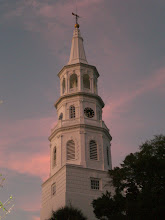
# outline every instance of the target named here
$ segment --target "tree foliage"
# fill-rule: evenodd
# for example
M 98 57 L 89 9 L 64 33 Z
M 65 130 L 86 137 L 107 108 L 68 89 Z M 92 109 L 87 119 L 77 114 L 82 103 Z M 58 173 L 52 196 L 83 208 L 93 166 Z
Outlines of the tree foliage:
M 165 215 L 165 136 L 161 135 L 155 137 L 153 140 L 147 141 L 139 147 L 141 151 L 129 154 L 124 160 L 120 167 L 116 167 L 112 170 L 109 171 L 111 182 L 115 188 L 115 194 L 113 197 L 108 193 L 104 194 L 99 198 L 93 201 L 94 213 L 98 219 L 116 219 L 114 218 L 120 215 L 122 218 L 131 219 L 164 219 Z M 105 203 L 105 208 L 101 205 Z
M 4 219 L 6 215 L 10 213 L 14 205 L 13 203 L 12 205 L 13 201 L 13 197 L 11 196 L 4 202 L 3 203 L 0 199 L 0 220 Z M 3 188 L 3 184 L 5 180 L 5 179 L 2 175 L 1 173 L 0 176 L 0 186 L 1 190 Z
M 116 219 L 118 217 L 119 220 L 124 215 L 121 213 L 123 209 L 123 203 L 121 203 L 122 199 L 123 199 L 121 195 L 116 195 L 113 197 L 110 192 L 106 191 L 106 193 L 105 194 L 101 194 L 103 195 L 97 199 L 93 200 L 92 204 L 94 209 L 94 212 L 97 218 L 102 220 L 112 219 Z
M 52 214 L 51 218 L 48 220 L 87 220 L 87 218 L 83 215 L 82 211 L 78 209 L 71 206 L 67 206 L 63 207 L 57 210 L 58 211 L 53 211 Z

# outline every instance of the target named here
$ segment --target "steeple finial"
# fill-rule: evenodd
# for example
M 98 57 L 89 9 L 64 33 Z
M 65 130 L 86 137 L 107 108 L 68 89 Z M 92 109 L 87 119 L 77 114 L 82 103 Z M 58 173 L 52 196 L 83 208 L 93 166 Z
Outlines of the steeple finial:
M 83 38 L 81 36 L 78 22 L 78 18 L 79 18 L 81 17 L 77 14 L 72 13 L 72 15 L 74 15 L 76 19 L 76 22 L 74 31 L 72 40 L 72 44 L 71 48 L 70 57 L 68 64 L 83 63 L 88 64 L 88 62 L 87 62 L 84 48 L 83 43 Z
M 76 20 L 75 28 L 79 28 L 78 19 L 79 18 L 81 17 L 79 15 L 72 12 L 72 15 L 75 16 Z

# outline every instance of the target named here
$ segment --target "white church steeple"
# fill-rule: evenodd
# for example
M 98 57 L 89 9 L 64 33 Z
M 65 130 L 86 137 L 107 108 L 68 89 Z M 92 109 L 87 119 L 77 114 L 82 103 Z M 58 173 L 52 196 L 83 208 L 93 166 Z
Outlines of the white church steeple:
M 79 23 L 78 25 L 77 20 L 79 16 L 73 13 L 72 13 L 75 17 L 76 15 L 76 21 L 75 28 L 73 34 L 71 50 L 70 54 L 70 58 L 68 64 L 69 66 L 70 64 L 83 63 L 88 64 L 88 62 L 87 62 L 84 48 L 83 43 L 83 37 L 82 39 L 81 34 L 79 28 Z
M 71 48 L 70 57 L 68 64 L 69 66 L 70 64 L 83 63 L 88 64 L 88 62 L 87 62 L 84 48 L 83 43 L 83 38 L 81 36 L 79 28 L 75 28 L 74 31 L 72 40 L 72 44 Z
M 61 207 L 70 204 L 75 207 L 80 208 L 88 218 L 88 220 L 96 220 L 91 206 L 91 202 L 105 191 L 111 189 L 107 183 L 108 170 L 112 168 L 111 159 L 111 145 L 110 143 L 112 138 L 107 127 L 102 119 L 102 110 L 104 106 L 104 103 L 101 97 L 99 96 L 97 87 L 99 74 L 95 66 L 88 64 L 86 58 L 82 39 L 77 21 L 78 15 L 72 13 L 76 18 L 76 22 L 72 40 L 72 43 L 70 57 L 68 65 L 64 66 L 58 74 L 60 81 L 60 96 L 55 105 L 58 117 L 57 123 L 51 131 L 49 138 L 50 144 L 50 176 L 42 185 L 42 199 L 41 220 L 49 219 L 53 210 L 56 210 Z

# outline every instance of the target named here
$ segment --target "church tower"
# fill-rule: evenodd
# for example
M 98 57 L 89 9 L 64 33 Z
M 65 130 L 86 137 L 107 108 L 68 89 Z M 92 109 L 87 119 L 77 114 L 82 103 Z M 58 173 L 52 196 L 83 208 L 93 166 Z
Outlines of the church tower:
M 60 98 L 56 101 L 55 106 L 58 117 L 58 122 L 52 130 L 49 138 L 50 144 L 50 176 L 42 185 L 42 197 L 41 220 L 45 220 L 51 217 L 52 211 L 66 205 L 71 205 L 80 209 L 88 218 L 88 220 L 96 220 L 91 203 L 95 199 L 101 195 L 105 191 L 110 189 L 107 183 L 109 179 L 107 170 L 111 169 L 111 151 L 110 146 L 111 136 L 107 127 L 102 119 L 102 110 L 104 106 L 104 103 L 102 99 L 98 94 L 98 86 L 97 86 L 99 74 L 95 66 L 90 65 L 87 61 L 83 44 L 83 39 L 81 36 L 78 23 L 76 22 L 73 35 L 69 62 L 58 74 L 60 81 Z

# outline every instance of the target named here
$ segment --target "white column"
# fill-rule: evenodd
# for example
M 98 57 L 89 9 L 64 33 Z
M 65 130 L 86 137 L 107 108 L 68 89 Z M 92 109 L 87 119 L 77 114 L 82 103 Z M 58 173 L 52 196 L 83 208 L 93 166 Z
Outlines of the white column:
M 60 78 L 60 94 L 62 97 L 62 78 Z
M 78 75 L 78 91 L 81 91 L 81 75 Z
M 96 79 L 96 94 L 98 94 L 98 89 L 97 82 L 98 84 L 98 79 Z
M 60 135 L 60 139 L 61 145 L 60 144 L 61 148 L 60 151 L 61 149 L 61 156 L 60 163 L 60 167 L 62 167 L 62 155 L 63 157 L 62 152 L 63 139 L 63 135 Z
M 102 153 L 102 158 L 99 158 L 102 163 L 102 169 L 105 170 L 105 153 L 104 149 L 105 151 L 104 146 L 104 141 L 105 143 L 104 139 L 104 135 L 102 135 L 102 141 L 101 145 Z
M 50 178 L 52 171 L 51 173 L 52 165 L 51 167 L 52 159 L 52 154 L 51 156 L 52 148 L 52 144 L 50 142 L 50 171 L 49 176 Z
M 66 93 L 70 92 L 69 91 L 69 90 L 68 87 L 69 89 L 68 85 L 69 87 L 68 80 L 68 72 L 66 72 Z
M 87 157 L 86 152 L 86 146 L 85 148 L 86 144 L 86 132 L 84 131 L 80 131 L 80 141 L 81 145 L 80 143 L 81 151 L 81 163 L 80 161 L 81 165 L 84 165 L 82 166 L 86 167 L 86 155 Z

